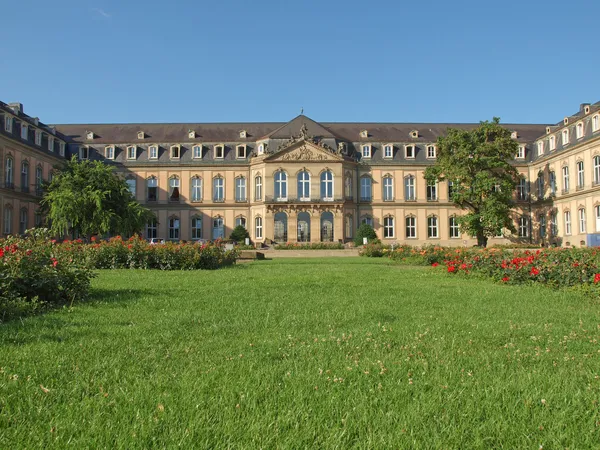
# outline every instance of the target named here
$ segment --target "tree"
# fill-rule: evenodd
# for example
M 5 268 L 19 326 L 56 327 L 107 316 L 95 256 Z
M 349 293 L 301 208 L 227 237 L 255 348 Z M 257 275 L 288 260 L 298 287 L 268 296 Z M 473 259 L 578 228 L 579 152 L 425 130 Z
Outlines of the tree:
M 510 216 L 510 211 L 513 204 L 513 195 L 518 179 L 518 172 L 510 163 L 518 151 L 518 144 L 511 136 L 511 131 L 499 125 L 500 119 L 495 117 L 492 121 L 481 122 L 477 128 L 470 130 L 448 128 L 446 137 L 439 137 L 437 143 L 437 159 L 435 164 L 425 170 L 425 178 L 430 183 L 446 180 L 453 183 L 451 201 L 460 208 L 469 212 L 456 218 L 461 231 L 477 237 L 477 245 L 485 247 L 489 236 L 497 235 L 504 228 L 516 232 Z
M 101 162 L 79 161 L 74 157 L 64 165 L 58 168 L 52 181 L 47 187 L 41 203 L 41 210 L 49 220 L 52 232 L 58 235 L 68 234 L 70 229 L 86 237 L 108 233 L 128 236 L 140 232 L 148 221 L 155 216 L 152 212 L 138 203 L 131 193 L 125 180 L 114 172 L 114 168 Z
M 377 240 L 377 236 L 372 226 L 366 223 L 362 223 L 359 227 L 357 231 L 356 236 L 354 239 L 355 246 L 359 246 L 363 245 L 363 238 L 366 237 L 369 242 Z
M 245 242 L 245 238 L 249 238 L 249 233 L 243 225 L 237 225 L 233 230 L 230 236 L 230 239 L 240 243 L 244 243 Z

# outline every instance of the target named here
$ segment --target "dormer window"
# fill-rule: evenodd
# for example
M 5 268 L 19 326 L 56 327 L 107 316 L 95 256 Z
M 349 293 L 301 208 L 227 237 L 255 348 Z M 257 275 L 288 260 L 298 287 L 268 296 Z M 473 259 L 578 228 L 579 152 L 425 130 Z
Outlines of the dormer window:
M 594 115 L 592 118 L 592 132 L 596 132 L 600 130 L 600 115 Z
M 243 139 L 247 138 L 247 131 L 245 130 L 241 130 L 239 133 L 240 138 L 245 138 Z
M 21 125 L 21 137 L 23 140 L 27 140 L 28 138 L 28 125 L 22 122 Z
M 384 147 L 384 158 L 392 158 L 393 156 L 393 145 L 391 144 L 386 144 Z
M 410 133 L 410 137 L 413 138 L 418 138 L 419 136 L 419 134 L 418 130 L 412 130 Z
M 580 122 L 576 125 L 576 138 L 579 139 L 583 138 L 584 132 L 583 124 L 584 123 Z
M 360 132 L 360 137 L 363 138 L 367 138 L 369 135 L 367 130 L 363 130 L 361 131 Z
M 196 137 L 196 132 L 193 130 L 189 130 L 188 133 L 188 138 L 193 139 L 197 138 Z
M 114 148 L 114 146 L 109 146 L 105 147 L 105 158 L 110 160 L 114 160 L 115 153 Z
M 590 111 L 590 106 L 588 105 L 587 104 L 584 108 L 584 114 L 588 114 Z
M 151 145 L 148 149 L 148 158 L 152 160 L 154 160 L 158 159 L 158 146 L 156 145 Z
M 539 156 L 543 155 L 544 151 L 544 143 L 543 141 L 539 141 L 537 144 L 537 155 Z
M 217 159 L 223 159 L 224 157 L 224 146 L 222 145 L 216 145 L 214 148 L 214 158 Z
M 86 132 L 86 139 L 89 140 L 93 140 L 94 138 L 94 132 L 90 131 Z
M 48 138 L 48 150 L 52 152 L 54 152 L 54 137 L 50 136 Z
M 85 146 L 81 146 L 79 150 L 79 156 L 80 160 L 85 160 L 89 159 L 89 147 Z
M 62 157 L 66 156 L 65 155 L 65 149 L 66 145 L 65 142 L 59 142 L 59 155 Z
M 127 159 L 130 160 L 135 160 L 137 156 L 137 147 L 135 146 L 128 146 L 127 149 Z
M 41 146 L 42 144 L 42 131 L 38 129 L 36 129 L 35 132 L 35 143 L 37 146 Z
M 551 130 L 551 128 L 550 127 L 546 127 L 546 133 L 549 134 L 550 134 Z
M 175 145 L 170 147 L 170 158 L 173 159 L 179 159 L 180 157 L 180 147 L 179 145 Z
M 563 121 L 564 125 L 567 125 L 569 122 L 569 118 L 567 117 L 565 117 Z
M 525 147 L 522 145 L 521 144 L 518 148 L 518 151 L 516 157 L 518 159 L 524 159 L 525 157 Z
M 550 136 L 549 141 L 549 150 L 551 151 L 555 150 L 556 146 L 556 138 L 553 134 L 553 136 Z
M 432 159 L 436 158 L 436 146 L 434 145 L 430 145 L 428 146 L 427 147 L 427 158 Z
M 511 134 L 511 139 L 517 139 L 518 137 L 518 132 L 516 131 L 512 131 Z
M 139 140 L 143 140 L 145 137 L 145 133 L 144 131 L 140 131 L 137 133 L 137 137 Z
M 366 144 L 362 145 L 362 158 L 371 158 L 371 145 L 369 144 Z
M 13 117 L 7 114 L 4 117 L 4 127 L 6 132 L 12 133 L 13 123 Z
M 265 145 L 262 143 L 258 145 L 258 155 L 262 155 L 264 152 Z
M 242 159 L 246 158 L 246 146 L 244 145 L 238 145 L 236 149 L 236 158 L 241 159 Z
M 202 146 L 200 145 L 196 145 L 192 147 L 192 153 L 193 159 L 201 159 L 202 157 Z
M 405 158 L 410 159 L 414 159 L 415 157 L 415 146 L 413 145 L 407 145 L 405 148 Z
M 562 131 L 562 145 L 564 146 L 568 144 L 569 144 L 569 133 L 568 129 L 566 129 Z

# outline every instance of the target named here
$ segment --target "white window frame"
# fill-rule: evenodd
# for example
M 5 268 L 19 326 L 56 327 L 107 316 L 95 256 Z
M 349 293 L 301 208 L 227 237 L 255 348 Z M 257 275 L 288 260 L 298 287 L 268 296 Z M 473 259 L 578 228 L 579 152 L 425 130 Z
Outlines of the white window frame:
M 274 175 L 274 201 L 287 201 L 288 195 L 288 188 L 287 184 L 288 180 L 288 176 L 286 172 L 282 170 L 277 170 Z
M 383 178 L 382 186 L 383 188 L 382 196 L 383 194 L 383 201 L 394 201 L 394 178 L 390 175 L 386 175 Z
M 264 143 L 260 143 L 258 146 L 258 151 L 257 149 L 258 155 L 262 155 L 264 152 Z M 262 221 L 262 218 L 261 219 Z
M 596 232 L 600 232 L 600 205 L 596 205 L 594 208 L 595 213 L 596 225 Z
M 600 130 L 600 115 L 598 114 L 597 114 L 592 117 L 592 132 L 596 132 Z
M 565 146 L 569 144 L 569 131 L 568 129 L 564 129 L 561 133 L 561 141 L 563 146 Z
M 21 139 L 26 140 L 28 140 L 28 125 L 24 122 L 22 122 L 21 125 L 21 134 L 20 132 Z
M 181 226 L 180 218 L 176 216 L 171 216 L 168 220 L 168 231 L 169 235 L 168 239 L 171 240 L 180 240 Z
M 392 216 L 385 216 L 383 220 L 383 235 L 384 239 L 391 239 L 395 238 L 395 224 L 394 217 Z
M 586 233 L 586 217 L 585 208 L 580 208 L 578 209 L 579 227 L 579 233 L 582 234 Z
M 213 178 L 213 186 L 212 198 L 213 202 L 218 203 L 222 203 L 225 201 L 224 178 L 219 176 Z M 220 193 L 222 195 L 216 195 Z
M 194 145 L 192 148 L 192 158 L 195 159 L 202 159 L 202 145 Z
M 565 231 L 565 235 L 570 235 L 572 234 L 571 223 L 571 216 L 570 211 L 565 211 L 564 214 Z
M 438 183 L 436 180 L 433 184 L 429 183 L 426 184 L 427 201 L 432 202 L 438 201 Z
M 372 185 L 372 179 L 368 176 L 361 176 L 360 179 L 360 201 L 372 201 L 373 196 Z M 364 195 L 365 191 L 368 186 L 368 196 Z M 367 180 L 364 183 L 363 180 Z
M 42 143 L 42 131 L 38 129 L 35 129 L 34 133 L 35 135 L 35 143 L 36 145 L 41 147 Z
M 247 184 L 245 176 L 238 176 L 235 180 L 235 202 L 247 202 Z
M 335 194 L 334 190 L 335 184 L 335 178 L 333 172 L 329 170 L 325 170 L 327 171 L 322 172 L 320 178 L 320 196 L 321 200 L 328 201 L 333 201 Z M 331 178 L 329 180 L 328 174 Z
M 110 160 L 114 160 L 115 154 L 115 147 L 113 146 L 106 146 L 105 149 L 105 158 Z
M 451 216 L 449 219 L 449 237 L 452 239 L 458 239 L 461 237 L 460 233 L 460 229 L 456 216 Z
M 54 137 L 52 136 L 48 136 L 48 149 L 50 152 L 54 152 Z
M 198 215 L 193 215 L 191 218 L 190 222 L 191 236 L 191 240 L 197 240 L 202 239 L 203 235 L 203 224 L 202 217 Z
M 583 161 L 579 160 L 581 161 L 577 161 L 576 165 L 577 169 L 577 188 L 579 189 L 583 189 L 585 181 L 584 172 L 584 165 Z
M 79 149 L 79 159 L 82 160 L 88 160 L 89 158 L 89 147 L 87 146 L 81 146 Z M 84 156 L 85 153 L 85 158 Z
M 412 215 L 410 215 L 405 217 L 405 229 L 406 239 L 417 239 L 417 231 L 416 216 Z
M 408 175 L 404 177 L 404 201 L 416 201 L 416 191 L 415 182 L 416 180 L 414 175 Z
M 408 159 L 415 159 L 416 155 L 416 149 L 415 145 L 411 144 L 407 145 L 405 145 L 405 158 Z M 409 156 L 409 149 L 411 149 L 411 153 Z
M 529 226 L 528 217 L 524 216 L 520 216 L 518 219 L 518 237 L 521 238 L 525 238 L 529 237 Z
M 254 179 L 255 183 L 254 184 L 254 197 L 255 201 L 262 201 L 262 176 L 260 175 L 256 175 Z
M 202 202 L 202 178 L 198 176 L 191 177 L 190 188 L 190 201 L 195 203 L 198 202 Z
M 427 238 L 430 239 L 435 239 L 439 238 L 439 220 L 437 216 L 433 215 L 427 218 Z
M 578 122 L 575 127 L 576 131 L 576 138 L 578 139 L 582 139 L 584 136 L 584 129 L 583 122 Z
M 224 145 L 220 144 L 214 146 L 214 159 L 224 159 L 225 149 Z
M 437 149 L 435 145 L 431 145 L 427 146 L 427 158 L 430 159 L 435 159 L 437 156 Z
M 371 158 L 372 152 L 372 148 L 371 144 L 362 144 L 361 146 L 361 150 L 362 158 L 368 159 Z
M 552 151 L 556 149 L 556 138 L 554 135 L 549 137 L 549 151 Z
M 303 170 L 298 173 L 297 180 L 297 187 L 298 191 L 297 193 L 299 201 L 310 201 L 311 197 L 311 178 L 310 174 L 307 170 Z
M 181 149 L 180 145 L 173 145 L 170 147 L 169 158 L 173 160 L 179 160 L 181 155 Z M 175 156 L 174 153 L 174 149 L 177 153 Z
M 596 155 L 593 159 L 594 169 L 594 184 L 600 184 L 600 155 Z
M 563 192 L 568 194 L 569 190 L 569 181 L 570 183 L 569 176 L 569 167 L 566 165 L 562 167 L 563 183 Z
M 391 159 L 389 158 L 393 158 L 393 145 L 391 144 L 386 144 L 384 147 L 384 158 Z
M 240 145 L 236 146 L 236 159 L 245 159 L 246 157 L 247 152 L 246 149 L 246 145 Z M 240 149 L 244 150 L 242 154 L 240 154 Z
M 13 117 L 7 114 L 6 114 L 4 118 L 4 128 L 6 132 L 11 133 L 12 133 L 13 127 Z
M 157 160 L 158 158 L 159 149 L 158 145 L 152 145 L 148 147 L 148 159 L 151 160 Z M 155 154 L 153 157 L 153 152 L 155 152 Z
M 262 217 L 260 216 L 256 216 L 255 219 L 255 238 L 258 240 L 263 238 L 263 233 L 262 235 L 263 228 Z
M 135 160 L 137 157 L 137 146 L 133 145 L 131 146 L 127 146 L 127 150 L 126 148 L 127 154 L 127 159 L 130 160 Z
M 59 142 L 59 155 L 62 157 L 66 156 L 65 155 L 65 149 L 66 145 L 65 142 Z
M 537 144 L 537 154 L 538 156 L 542 156 L 544 152 L 544 142 L 543 140 L 539 140 Z

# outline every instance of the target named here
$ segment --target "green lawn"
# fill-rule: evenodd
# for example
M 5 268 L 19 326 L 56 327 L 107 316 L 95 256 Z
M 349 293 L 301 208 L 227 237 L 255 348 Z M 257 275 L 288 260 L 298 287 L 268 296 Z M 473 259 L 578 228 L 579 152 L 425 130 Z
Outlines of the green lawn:
M 292 259 L 257 262 L 211 272 L 102 271 L 94 282 L 94 298 L 91 302 L 0 326 L 0 448 L 147 448 L 151 447 L 214 448 L 534 448 L 600 448 L 600 316 L 598 303 L 569 292 L 538 287 L 507 286 L 446 275 L 443 269 L 403 267 L 391 264 L 386 259 L 334 258 L 330 259 Z

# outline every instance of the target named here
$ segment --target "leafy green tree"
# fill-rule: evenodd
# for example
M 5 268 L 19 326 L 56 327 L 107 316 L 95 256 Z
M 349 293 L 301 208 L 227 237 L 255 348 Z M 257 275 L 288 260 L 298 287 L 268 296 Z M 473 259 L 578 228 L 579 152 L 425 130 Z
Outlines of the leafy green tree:
M 152 212 L 138 203 L 131 193 L 125 180 L 114 172 L 114 168 L 101 162 L 79 161 L 74 156 L 66 165 L 58 167 L 52 182 L 46 186 L 46 191 L 41 202 L 41 209 L 49 221 L 52 232 L 58 235 L 67 235 L 71 229 L 83 236 L 89 237 L 108 233 L 129 236 L 140 232 L 148 221 L 155 216 Z
M 371 225 L 364 223 L 359 226 L 356 235 L 354 239 L 354 243 L 357 247 L 363 245 L 363 238 L 366 237 L 369 243 L 378 239 L 376 233 Z
M 490 236 L 496 235 L 504 228 L 516 232 L 510 214 L 513 203 L 513 195 L 518 179 L 518 172 L 511 164 L 518 150 L 518 144 L 511 136 L 511 131 L 499 125 L 500 119 L 495 117 L 492 121 L 481 122 L 477 128 L 468 130 L 449 128 L 445 137 L 439 137 L 437 143 L 437 159 L 435 164 L 425 170 L 425 178 L 429 182 L 448 180 L 453 183 L 451 201 L 460 208 L 469 212 L 457 218 L 461 231 L 477 237 L 478 245 L 485 247 Z
M 249 238 L 249 234 L 245 227 L 241 225 L 237 225 L 233 230 L 230 236 L 230 239 L 238 242 L 243 244 L 245 242 L 245 238 Z

